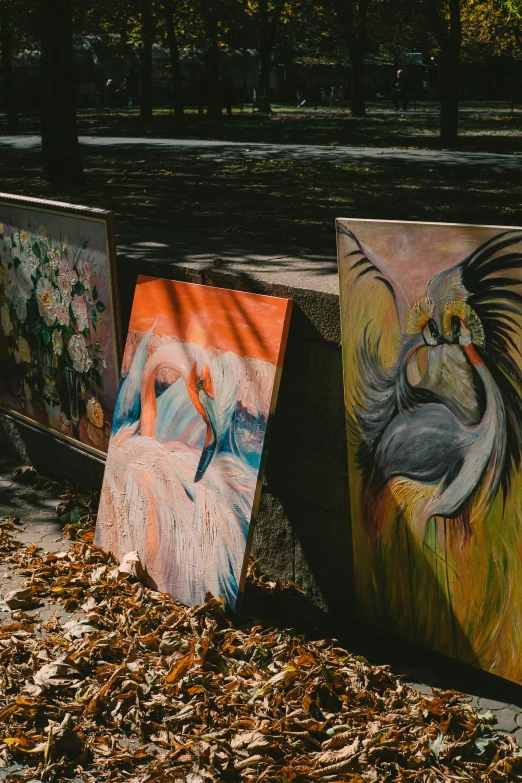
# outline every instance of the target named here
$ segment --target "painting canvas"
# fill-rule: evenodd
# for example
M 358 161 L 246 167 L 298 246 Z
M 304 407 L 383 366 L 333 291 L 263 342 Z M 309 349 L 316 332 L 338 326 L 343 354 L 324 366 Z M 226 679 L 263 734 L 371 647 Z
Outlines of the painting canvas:
M 269 416 L 274 411 L 291 311 L 290 300 L 140 276 L 134 298 L 96 528 L 95 544 L 116 555 L 118 560 L 135 559 L 138 572 L 151 585 L 188 605 L 203 603 L 208 592 L 234 609 L 243 584 L 253 520 L 259 495 L 263 449 Z
M 357 604 L 360 619 L 517 683 L 522 683 L 522 474 L 522 228 L 367 221 L 337 220 L 345 396 L 349 454 L 349 473 Z
M 68 440 L 85 450 L 104 456 L 107 451 L 118 384 L 118 313 L 115 293 L 114 246 L 112 212 L 0 194 L 0 407 L 31 424 Z

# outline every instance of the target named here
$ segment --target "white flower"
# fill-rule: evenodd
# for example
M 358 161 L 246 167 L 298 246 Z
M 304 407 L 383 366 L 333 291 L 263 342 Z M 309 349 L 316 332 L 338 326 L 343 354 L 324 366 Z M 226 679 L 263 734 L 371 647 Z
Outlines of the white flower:
M 61 295 L 63 303 L 67 305 L 70 304 L 71 295 L 71 291 L 72 287 L 71 282 L 67 274 L 60 273 L 57 278 L 56 283 Z
M 13 297 L 12 303 L 14 307 L 17 317 L 20 322 L 24 323 L 27 317 L 27 300 L 18 289 Z
M 20 243 L 22 247 L 28 247 L 30 246 L 31 238 L 29 234 L 25 231 L 20 231 L 19 236 Z
M 27 316 L 27 301 L 32 297 L 32 288 L 31 269 L 29 265 L 23 262 L 16 268 L 13 266 L 6 272 L 3 281 L 4 289 L 6 297 L 14 306 L 18 319 L 23 322 Z
M 22 358 L 21 355 L 18 350 L 15 349 L 14 354 L 15 361 L 18 365 L 19 364 L 22 362 Z
M 11 238 L 5 235 L 1 241 L 0 239 L 0 257 L 3 268 L 7 270 L 14 261 L 14 257 L 12 249 Z
M 62 334 L 60 330 L 55 329 L 52 333 L 52 344 L 54 353 L 58 355 L 58 356 L 62 354 L 63 346 L 63 341 Z
M 59 267 L 60 257 L 60 253 L 58 249 L 52 247 L 47 250 L 47 256 L 50 265 L 53 269 L 57 269 Z
M 19 335 L 17 344 L 19 355 L 20 353 L 21 360 L 27 363 L 31 363 L 31 357 L 30 348 L 28 343 L 26 339 Z
M 16 269 L 16 275 L 20 293 L 28 300 L 31 298 L 33 285 L 32 278 L 33 270 L 31 264 L 24 259 L 18 266 Z
M 0 309 L 0 318 L 3 331 L 6 336 L 8 336 L 13 332 L 13 327 L 10 316 L 8 304 L 4 303 Z
M 88 353 L 84 338 L 81 334 L 76 334 L 71 337 L 67 347 L 69 355 L 73 363 L 73 366 L 76 371 L 82 373 L 86 372 L 90 369 L 92 362 Z
M 85 285 L 86 289 L 91 287 L 91 267 L 89 262 L 80 260 L 77 264 L 76 267 L 77 272 L 81 281 Z
M 77 281 L 78 277 L 76 271 L 72 269 L 67 259 L 63 257 L 59 262 L 58 266 L 58 270 L 60 275 L 65 275 L 68 279 L 72 287 Z
M 24 388 L 24 391 L 26 399 L 31 400 L 32 396 L 31 389 L 26 380 L 25 379 L 23 384 Z
M 8 300 L 12 301 L 18 287 L 18 283 L 16 273 L 13 265 L 12 267 L 8 269 L 4 277 L 3 283 L 4 287 L 5 294 Z
M 68 326 L 70 322 L 70 318 L 68 305 L 62 302 L 56 305 L 56 319 L 57 323 L 63 326 Z
M 88 401 L 86 407 L 87 418 L 92 425 L 99 428 L 103 427 L 104 422 L 104 418 L 103 409 L 100 403 L 92 396 Z
M 36 297 L 37 299 L 39 312 L 47 326 L 52 326 L 56 320 L 56 311 L 59 304 L 59 297 L 57 291 L 46 278 L 40 278 L 37 285 Z
M 31 271 L 31 274 L 34 275 L 40 263 L 38 259 L 31 248 L 25 251 L 23 258 L 23 262 L 28 265 Z
M 80 295 L 75 295 L 72 300 L 72 304 L 71 305 L 73 314 L 77 321 L 77 328 L 79 332 L 83 332 L 88 326 L 87 306 L 85 300 Z

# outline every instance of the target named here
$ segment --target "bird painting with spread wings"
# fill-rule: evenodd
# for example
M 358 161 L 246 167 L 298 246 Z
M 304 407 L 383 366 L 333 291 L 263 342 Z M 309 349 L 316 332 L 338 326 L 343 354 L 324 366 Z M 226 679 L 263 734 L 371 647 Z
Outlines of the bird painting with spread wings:
M 361 618 L 517 682 L 522 682 L 522 641 L 518 630 L 522 601 L 521 473 L 522 440 L 522 229 L 366 221 L 338 220 L 338 240 L 345 395 L 348 434 L 350 486 L 357 598 Z
M 209 593 L 234 609 L 243 583 L 253 516 L 256 510 L 262 457 L 269 414 L 274 410 L 291 308 L 288 300 L 171 281 L 141 277 L 136 288 L 99 509 L 95 543 L 114 554 L 119 561 L 134 562 L 137 573 L 149 584 L 191 606 L 203 603 Z

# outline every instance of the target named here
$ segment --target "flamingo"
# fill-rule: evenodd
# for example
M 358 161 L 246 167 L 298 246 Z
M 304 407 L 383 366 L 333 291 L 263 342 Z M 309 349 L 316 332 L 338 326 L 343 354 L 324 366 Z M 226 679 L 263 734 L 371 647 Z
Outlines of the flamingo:
M 232 352 L 211 352 L 191 343 L 169 342 L 147 356 L 152 331 L 143 336 L 119 392 L 99 511 L 95 544 L 114 553 L 120 562 L 128 552 L 137 552 L 146 581 L 189 605 L 202 604 L 208 592 L 223 599 L 234 609 L 239 586 L 256 486 L 261 446 L 248 454 L 238 441 L 237 410 L 240 400 L 252 386 L 248 382 L 249 364 Z M 268 411 L 263 388 L 270 384 L 275 368 L 259 360 L 255 370 L 262 382 L 256 400 L 256 412 L 265 422 Z M 167 371 L 170 385 L 157 396 L 157 384 Z

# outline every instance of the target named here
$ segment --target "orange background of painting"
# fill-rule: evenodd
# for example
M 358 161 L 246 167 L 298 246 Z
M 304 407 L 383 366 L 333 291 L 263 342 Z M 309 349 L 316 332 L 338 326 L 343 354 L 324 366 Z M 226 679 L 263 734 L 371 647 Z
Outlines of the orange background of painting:
M 128 329 L 145 332 L 153 327 L 156 334 L 174 336 L 184 341 L 198 344 L 205 348 L 211 347 L 223 351 L 232 351 L 240 356 L 263 360 L 281 367 L 291 308 L 292 300 L 143 276 L 139 275 Z

